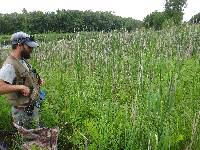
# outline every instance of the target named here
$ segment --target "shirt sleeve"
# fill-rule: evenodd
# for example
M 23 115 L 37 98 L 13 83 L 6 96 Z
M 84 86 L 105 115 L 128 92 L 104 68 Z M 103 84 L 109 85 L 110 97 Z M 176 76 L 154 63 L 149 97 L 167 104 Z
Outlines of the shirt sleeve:
M 0 80 L 2 80 L 11 84 L 12 84 L 16 76 L 14 67 L 12 66 L 14 65 L 9 64 L 5 64 L 5 66 L 4 64 L 0 70 Z

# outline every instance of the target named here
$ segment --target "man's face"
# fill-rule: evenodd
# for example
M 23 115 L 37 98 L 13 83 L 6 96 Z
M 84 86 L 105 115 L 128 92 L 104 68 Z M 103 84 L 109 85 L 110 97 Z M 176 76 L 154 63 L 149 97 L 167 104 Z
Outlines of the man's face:
M 24 44 L 20 46 L 21 52 L 21 58 L 28 59 L 32 58 L 31 57 L 30 54 L 32 53 L 32 49 L 34 49 L 25 44 Z

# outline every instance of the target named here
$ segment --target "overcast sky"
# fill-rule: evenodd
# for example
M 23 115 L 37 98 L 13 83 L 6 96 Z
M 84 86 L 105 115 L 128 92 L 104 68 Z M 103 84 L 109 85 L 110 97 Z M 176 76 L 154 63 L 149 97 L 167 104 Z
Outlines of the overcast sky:
M 58 9 L 82 10 L 103 11 L 113 11 L 115 15 L 118 15 L 124 17 L 131 17 L 135 19 L 142 20 L 147 15 L 152 12 L 156 10 L 160 11 L 164 10 L 164 6 L 165 0 L 0 0 L 1 4 L 0 5 L 0 13 L 22 12 L 20 11 L 24 8 L 25 8 L 29 11 L 39 10 L 44 11 L 54 11 Z M 184 18 L 184 20 L 188 20 L 194 15 L 200 12 L 200 0 L 187 0 L 188 5 L 184 12 L 185 13 Z

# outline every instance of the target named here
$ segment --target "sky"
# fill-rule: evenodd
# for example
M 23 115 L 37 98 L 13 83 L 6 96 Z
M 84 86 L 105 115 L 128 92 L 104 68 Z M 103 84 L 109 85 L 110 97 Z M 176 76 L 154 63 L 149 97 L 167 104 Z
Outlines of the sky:
M 165 0 L 17 0 L 0 0 L 1 3 L 0 8 L 0 13 L 2 13 L 21 12 L 24 7 L 27 11 L 35 11 L 39 10 L 44 12 L 51 11 L 55 11 L 59 9 L 74 10 L 80 10 L 85 11 L 83 10 L 102 11 L 111 11 L 116 15 L 124 17 L 131 17 L 134 19 L 143 20 L 144 17 L 152 12 L 156 10 L 159 11 L 163 11 L 164 9 Z M 200 12 L 200 0 L 187 0 L 187 7 L 184 12 L 184 21 L 188 21 L 192 16 Z

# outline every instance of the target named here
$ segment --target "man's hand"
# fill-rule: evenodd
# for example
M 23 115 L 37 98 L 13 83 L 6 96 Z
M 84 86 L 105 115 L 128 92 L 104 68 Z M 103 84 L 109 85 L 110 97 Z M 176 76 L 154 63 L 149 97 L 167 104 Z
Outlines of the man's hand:
M 20 90 L 23 96 L 29 96 L 30 94 L 30 88 L 26 86 L 22 85 L 20 85 Z

